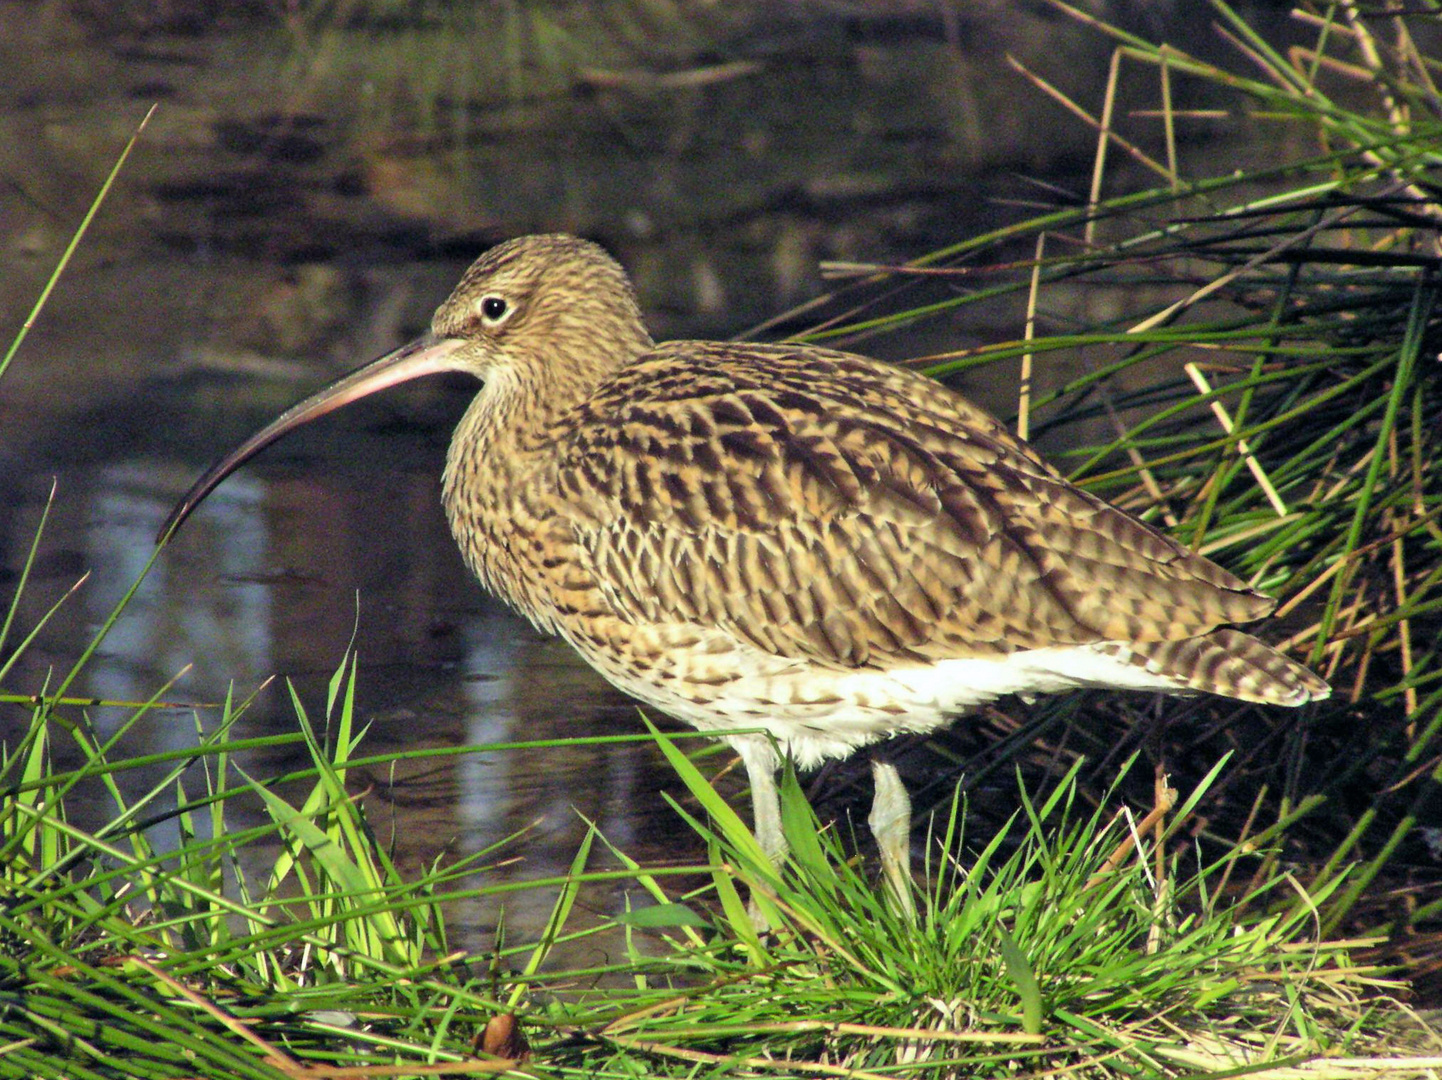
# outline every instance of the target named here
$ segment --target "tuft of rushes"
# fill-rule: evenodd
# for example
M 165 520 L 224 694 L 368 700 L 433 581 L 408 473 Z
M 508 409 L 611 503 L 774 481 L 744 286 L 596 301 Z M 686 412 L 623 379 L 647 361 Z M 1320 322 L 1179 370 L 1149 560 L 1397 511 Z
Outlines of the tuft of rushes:
M 1085 756 L 1081 780 L 1095 793 L 1108 787 L 1118 760 L 1139 749 L 1183 786 L 1195 785 L 1222 753 L 1236 754 L 1204 805 L 1203 837 L 1221 847 L 1286 839 L 1311 888 L 1328 890 L 1323 927 L 1408 936 L 1407 954 L 1378 952 L 1427 972 L 1442 948 L 1442 897 L 1414 880 L 1434 863 L 1427 841 L 1442 773 L 1434 768 L 1442 722 L 1442 523 L 1442 394 L 1438 167 L 1442 162 L 1442 101 L 1428 44 L 1436 14 L 1375 16 L 1353 5 L 1302 4 L 1291 16 L 1302 42 L 1281 52 L 1219 0 L 1212 0 L 1218 34 L 1237 62 L 1205 60 L 1173 44 L 1153 44 L 1059 0 L 1048 0 L 1064 16 L 1115 41 L 1113 77 L 1101 104 L 1066 99 L 1039 71 L 1017 70 L 1098 134 L 1092 189 L 1077 200 L 902 266 L 831 265 L 836 287 L 817 338 L 844 344 L 979 304 L 1013 304 L 1026 331 L 1013 340 L 918 359 L 939 377 L 1017 387 L 1011 418 L 1078 482 L 1162 528 L 1280 601 L 1267 642 L 1310 666 L 1334 686 L 1332 701 L 1295 716 L 1202 698 L 1154 713 L 1148 700 L 1089 696 L 997 709 L 932 741 L 928 765 L 976 787 L 1010 765 L 1040 784 Z M 1240 171 L 1216 170 L 1205 138 L 1190 147 L 1183 135 L 1246 126 L 1299 154 Z M 1269 854 L 1246 877 L 1263 879 L 1282 864 Z M 1138 797 L 1151 779 L 1140 769 L 1129 793 Z M 1176 108 L 1183 97 L 1208 109 Z

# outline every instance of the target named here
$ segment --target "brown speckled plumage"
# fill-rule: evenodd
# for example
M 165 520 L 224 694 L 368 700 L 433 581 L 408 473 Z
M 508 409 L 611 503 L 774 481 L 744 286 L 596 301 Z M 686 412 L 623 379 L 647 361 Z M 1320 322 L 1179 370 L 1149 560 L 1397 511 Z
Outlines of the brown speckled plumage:
M 1096 684 L 1210 693 L 1290 706 L 1327 695 L 1325 682 L 1254 638 L 1224 626 L 1266 616 L 1274 603 L 1219 567 L 1066 481 L 991 417 L 938 383 L 863 357 L 810 346 L 650 341 L 625 272 L 597 246 L 565 236 L 538 236 L 505 243 L 477 260 L 435 316 L 431 335 L 301 403 L 208 473 L 176 512 L 180 518 L 231 468 L 293 426 L 375 388 L 434 370 L 465 370 L 486 383 L 456 430 L 442 480 L 445 508 L 467 562 L 483 583 L 548 631 L 560 633 L 617 686 L 666 711 L 716 733 L 760 725 L 807 764 L 899 731 L 932 729 L 966 708 L 1000 695 Z M 759 828 L 770 851 L 782 850 L 766 807 L 774 758 L 768 741 L 733 737 L 752 772 Z

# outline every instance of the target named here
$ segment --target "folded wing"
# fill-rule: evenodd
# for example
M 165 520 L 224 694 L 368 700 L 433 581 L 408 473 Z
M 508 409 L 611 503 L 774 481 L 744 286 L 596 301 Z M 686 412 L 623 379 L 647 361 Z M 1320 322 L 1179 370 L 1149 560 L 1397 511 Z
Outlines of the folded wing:
M 687 342 L 660 347 L 606 382 L 559 445 L 552 495 L 558 514 L 573 523 L 575 548 L 614 609 L 641 621 L 715 626 L 772 653 L 844 668 L 998 654 L 1021 649 L 1112 641 L 1177 641 L 1268 614 L 1274 603 L 1219 567 L 1067 482 L 996 421 L 939 383 L 841 352 Z

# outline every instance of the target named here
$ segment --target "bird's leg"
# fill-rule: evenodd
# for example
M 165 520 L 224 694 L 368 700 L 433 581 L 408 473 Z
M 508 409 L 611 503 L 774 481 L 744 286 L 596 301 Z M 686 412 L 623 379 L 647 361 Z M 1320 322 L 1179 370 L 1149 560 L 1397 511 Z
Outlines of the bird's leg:
M 763 852 L 775 868 L 779 869 L 788 852 L 788 845 L 781 827 L 779 799 L 775 777 L 779 762 L 776 752 L 768 738 L 758 735 L 737 737 L 730 740 L 740 756 L 748 774 L 753 808 L 753 831 Z
M 895 766 L 878 756 L 873 756 L 874 798 L 868 821 L 879 848 L 884 887 L 902 915 L 910 922 L 915 922 L 916 915 L 910 866 L 910 838 L 911 802 Z
M 759 736 L 736 736 L 729 740 L 740 756 L 748 774 L 753 806 L 753 832 L 765 856 L 779 872 L 789 849 L 781 825 L 779 799 L 775 777 L 779 762 L 775 749 L 768 738 Z M 754 891 L 746 908 L 755 931 L 763 933 L 770 929 L 770 923 L 759 907 Z

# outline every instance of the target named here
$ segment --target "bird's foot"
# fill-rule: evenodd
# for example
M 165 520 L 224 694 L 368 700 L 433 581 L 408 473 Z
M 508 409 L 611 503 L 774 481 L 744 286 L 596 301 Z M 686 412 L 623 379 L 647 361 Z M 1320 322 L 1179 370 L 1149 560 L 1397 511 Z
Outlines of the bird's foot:
M 875 789 L 873 803 L 868 822 L 879 847 L 883 884 L 888 900 L 909 923 L 916 923 L 916 912 L 910 868 L 910 836 L 911 806 L 909 797 L 895 767 L 888 762 L 877 759 L 872 761 Z

